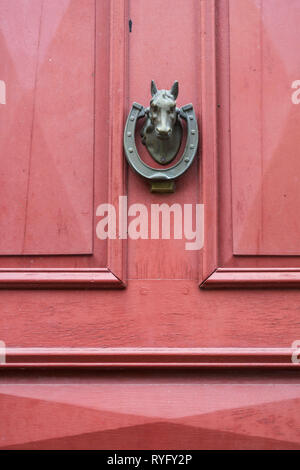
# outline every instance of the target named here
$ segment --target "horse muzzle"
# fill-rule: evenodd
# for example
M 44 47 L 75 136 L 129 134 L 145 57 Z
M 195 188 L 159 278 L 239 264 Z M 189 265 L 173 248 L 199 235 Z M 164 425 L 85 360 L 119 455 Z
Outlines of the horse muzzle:
M 157 128 L 156 126 L 155 130 L 155 134 L 157 137 L 158 138 L 162 140 L 165 140 L 171 137 L 172 133 L 172 129 L 170 128 Z

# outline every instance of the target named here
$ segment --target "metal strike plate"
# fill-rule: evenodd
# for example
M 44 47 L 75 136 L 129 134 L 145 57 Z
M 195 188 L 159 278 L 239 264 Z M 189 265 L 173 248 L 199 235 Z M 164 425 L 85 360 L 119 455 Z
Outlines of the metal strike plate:
M 175 191 L 175 182 L 173 181 L 159 181 L 155 182 L 151 182 L 150 191 L 153 193 L 174 193 Z

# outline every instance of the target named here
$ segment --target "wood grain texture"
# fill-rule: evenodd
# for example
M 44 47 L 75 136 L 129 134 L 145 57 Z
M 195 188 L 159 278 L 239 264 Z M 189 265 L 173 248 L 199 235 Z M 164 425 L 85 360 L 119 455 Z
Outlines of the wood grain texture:
M 132 21 L 132 31 L 129 35 L 128 86 L 129 90 L 128 105 L 129 110 L 134 101 L 148 107 L 151 98 L 150 87 L 152 78 L 160 89 L 170 89 L 176 79 L 179 83 L 179 94 L 177 100 L 178 108 L 192 101 L 197 119 L 200 120 L 201 93 L 200 63 L 201 51 L 201 39 L 200 35 L 201 23 L 200 3 L 193 0 L 174 0 L 170 8 L 169 2 L 141 0 L 130 4 L 130 17 Z M 185 249 L 186 239 L 174 239 L 172 227 L 170 239 L 146 239 L 128 240 L 128 279 L 199 279 L 199 250 L 193 252 Z M 150 193 L 149 183 L 129 169 L 128 174 L 128 204 L 145 204 L 150 215 L 151 204 L 180 204 L 183 209 L 183 204 L 195 204 L 200 202 L 199 166 L 198 154 L 192 166 L 176 183 L 176 193 L 165 194 Z M 153 161 L 147 154 L 137 131 L 136 140 L 141 159 L 153 167 Z M 162 18 L 167 18 L 168 27 L 162 26 Z M 129 216 L 128 220 L 129 224 L 133 218 Z M 149 235 L 150 233 L 150 216 L 149 218 Z
M 91 254 L 93 247 L 93 190 L 94 128 L 94 96 L 95 0 L 87 0 L 83 14 L 80 1 L 62 2 L 55 0 L 51 2 L 36 1 L 33 5 L 21 0 L 17 9 L 14 3 L 5 1 L 1 3 L 1 24 L 3 48 L 1 52 L 3 62 L 7 62 L 5 73 L 9 96 L 6 105 L 1 108 L 2 119 L 5 125 L 1 126 L 1 135 L 3 156 L 1 170 L 0 255 L 48 255 Z
M 181 347 L 290 347 L 294 340 L 300 339 L 299 307 L 300 303 L 300 292 L 296 289 L 283 290 L 279 289 L 236 289 L 200 290 L 196 281 L 178 280 L 160 281 L 130 280 L 126 289 L 113 291 L 61 290 L 20 290 L 13 292 L 9 290 L 2 290 L 0 298 L 0 325 L 1 339 L 9 347 Z
M 158 348 L 26 348 L 7 348 L 5 352 L 5 363 L 0 365 L 0 370 L 15 369 L 21 368 L 26 369 L 38 368 L 49 369 L 77 369 L 81 368 L 88 369 L 114 369 L 122 367 L 123 370 L 134 369 L 189 369 L 224 369 L 230 370 L 234 368 L 251 369 L 299 369 L 299 364 L 291 362 L 293 348 Z
M 299 364 L 291 363 L 292 343 L 300 338 L 300 289 L 284 289 L 300 285 L 298 257 L 233 256 L 232 182 L 230 120 L 230 20 L 229 1 L 159 0 L 147 1 L 97 0 L 95 32 L 95 96 L 93 205 L 110 202 L 118 208 L 118 196 L 127 194 L 122 142 L 124 114 L 134 100 L 148 105 L 150 82 L 154 78 L 160 88 L 170 87 L 175 79 L 179 80 L 179 106 L 193 101 L 202 135 L 198 161 L 178 183 L 175 195 L 150 194 L 148 186 L 131 171 L 128 175 L 128 203 L 158 204 L 197 203 L 203 200 L 205 205 L 205 241 L 203 267 L 200 252 L 187 252 L 182 240 L 129 240 L 127 261 L 124 240 L 102 241 L 93 238 L 93 255 L 40 257 L 0 256 L 0 341 L 6 344 L 6 364 L 0 365 L 0 448 L 5 449 L 300 449 L 299 420 L 300 387 Z M 21 60 L 22 50 L 18 30 L 14 32 L 21 67 L 32 67 L 32 60 Z M 82 5 L 83 0 L 44 0 L 49 5 Z M 32 21 L 38 22 L 39 10 L 33 9 Z M 220 289 L 199 289 L 199 278 L 205 287 L 215 286 Z M 9 57 L 5 66 L 12 69 Z M 133 28 L 129 34 L 129 17 Z M 11 99 L 8 85 L 7 103 Z M 94 217 L 93 232 L 98 220 Z M 37 37 L 33 41 L 37 50 Z
M 150 384 L 139 383 L 133 384 L 113 384 L 108 381 L 103 384 L 0 384 L 0 420 L 5 425 L 1 427 L 1 449 L 194 449 L 299 449 L 299 413 L 294 413 L 300 402 L 300 384 L 275 385 L 271 383 L 261 384 L 241 383 L 237 380 L 234 384 L 205 384 L 185 383 L 162 384 L 158 379 Z M 24 423 L 26 423 L 26 434 L 24 434 Z
M 109 203 L 113 205 L 119 214 L 119 196 L 124 196 L 127 194 L 125 177 L 126 173 L 125 161 L 123 151 L 123 133 L 125 122 L 125 112 L 124 108 L 127 92 L 127 87 L 126 82 L 128 78 L 127 72 L 128 26 L 128 0 L 114 0 L 110 2 L 110 76 L 109 99 L 110 106 L 109 121 L 109 156 L 108 191 Z M 108 265 L 118 279 L 125 285 L 125 278 L 127 270 L 126 261 L 127 257 L 126 252 L 127 247 L 126 240 L 118 236 L 114 239 L 108 239 Z M 127 214 L 124 214 L 126 220 L 122 222 L 127 222 Z M 122 221 L 118 219 L 118 222 L 121 226 Z M 116 229 L 119 231 L 119 224 Z
M 275 72 L 271 66 L 263 65 L 262 58 L 269 64 L 267 56 L 268 44 L 265 40 L 265 35 L 272 30 L 275 35 L 274 25 L 278 24 L 278 12 L 272 17 L 272 11 L 267 7 L 267 16 L 262 15 L 261 7 L 264 2 L 239 2 L 229 0 L 216 4 L 215 10 L 211 10 L 207 1 L 203 4 L 208 24 L 217 24 L 217 29 L 210 27 L 210 32 L 204 41 L 204 50 L 211 43 L 216 59 L 216 74 L 212 65 L 204 79 L 216 94 L 215 103 L 204 95 L 204 103 L 213 103 L 210 109 L 203 108 L 203 122 L 217 122 L 217 132 L 210 134 L 211 146 L 217 148 L 218 159 L 211 157 L 217 154 L 212 151 L 203 153 L 203 178 L 207 185 L 207 191 L 204 183 L 204 201 L 206 208 L 205 228 L 206 232 L 203 271 L 200 286 L 213 288 L 251 287 L 299 287 L 299 257 L 291 245 L 290 253 L 296 256 L 284 256 L 290 248 L 285 251 L 280 248 L 268 251 L 281 256 L 258 256 L 267 253 L 261 246 L 262 237 L 268 237 L 264 240 L 271 246 L 270 226 L 273 226 L 274 240 L 279 248 L 289 236 L 297 238 L 298 231 L 293 221 L 294 214 L 290 219 L 293 229 L 288 230 L 288 223 L 274 225 L 274 218 L 279 217 L 275 207 L 278 197 L 272 199 L 270 182 L 273 178 L 267 170 L 262 176 L 261 164 L 257 162 L 258 153 L 252 143 L 258 146 L 261 153 L 263 144 L 269 153 L 275 144 L 271 142 L 272 125 L 277 126 L 280 112 L 276 111 L 272 121 L 271 116 L 271 93 L 277 94 L 282 85 L 270 83 L 270 77 Z M 285 47 L 295 28 L 291 19 L 291 32 L 285 24 L 286 37 L 276 39 L 281 45 L 281 54 L 290 49 Z M 241 250 L 237 249 L 239 237 L 237 227 L 244 227 L 249 223 L 249 231 L 243 229 L 244 243 L 249 248 Z M 264 101 L 259 101 L 258 94 L 263 78 L 268 82 L 264 89 L 267 105 Z M 249 25 L 243 29 L 242 35 L 244 47 L 239 40 L 240 17 Z M 264 124 L 252 126 L 241 125 L 241 122 L 248 122 L 249 117 L 258 124 L 264 114 Z M 274 177 L 281 172 L 280 168 L 290 163 L 275 163 Z M 296 132 L 287 130 L 284 142 L 290 142 Z M 230 60 L 231 54 L 240 57 L 242 48 L 246 51 L 241 61 Z M 293 214 L 297 213 L 298 200 L 293 198 Z M 291 51 L 286 59 L 289 66 L 293 63 Z M 253 203 L 255 193 L 255 210 L 245 209 Z M 267 79 L 261 69 L 262 66 L 266 68 Z M 285 95 L 288 100 L 288 107 L 292 107 L 291 100 Z M 292 149 L 298 146 L 293 139 Z M 251 252 L 252 256 L 238 256 Z M 273 220 L 268 229 L 267 220 Z M 258 30 L 263 31 L 263 35 L 258 35 Z M 257 119 L 257 108 L 261 110 Z M 280 10 L 285 7 L 279 2 Z M 261 44 L 261 54 L 257 44 Z M 276 188 L 282 184 L 277 181 Z M 266 134 L 264 125 L 269 129 Z M 262 199 L 265 205 L 262 210 Z M 210 188 L 218 188 L 215 192 Z M 279 65 L 274 61 L 274 67 Z M 213 224 L 210 217 L 214 217 Z
M 51 253 L 62 256 L 0 257 L 0 288 L 90 288 L 123 287 L 125 275 L 125 240 L 98 240 L 96 236 L 96 221 L 93 213 L 100 203 L 112 203 L 117 209 L 119 196 L 125 194 L 125 181 L 122 145 L 122 135 L 124 118 L 123 105 L 125 98 L 126 37 L 125 30 L 127 2 L 120 1 L 96 3 L 92 0 L 88 0 L 84 16 L 80 13 L 81 7 L 77 0 L 67 2 L 46 2 L 46 12 L 37 11 L 37 16 L 47 15 L 42 33 L 41 52 L 36 46 L 32 54 L 41 62 L 39 99 L 43 102 L 37 109 L 36 123 L 44 122 L 49 132 L 57 132 L 65 138 L 63 147 L 53 133 L 50 140 L 53 144 L 55 159 L 64 146 L 70 144 L 72 169 L 67 167 L 65 154 L 63 160 L 63 174 L 73 180 L 71 189 L 66 188 L 80 203 L 77 209 L 86 217 L 84 223 L 74 216 L 73 221 L 77 228 L 69 231 L 76 243 L 76 235 L 81 233 L 81 225 L 91 235 L 89 250 L 74 249 L 68 240 L 67 250 L 58 250 L 54 235 L 47 229 L 47 225 L 55 225 L 51 211 L 46 211 L 48 219 L 46 225 L 38 218 L 32 217 L 42 230 L 48 230 L 48 238 L 27 224 L 37 234 L 35 239 L 47 243 L 51 238 L 54 248 L 47 252 L 38 249 L 32 250 L 35 255 Z M 63 212 L 63 201 L 69 201 L 54 187 L 56 180 L 42 158 L 37 158 L 38 172 L 31 170 L 31 175 L 44 174 L 59 202 L 59 211 Z M 81 121 L 81 132 L 90 142 L 90 154 L 77 142 L 81 134 L 76 131 Z M 60 124 L 62 108 L 68 116 L 74 114 L 77 119 L 63 121 L 67 129 Z M 83 106 L 87 107 L 92 117 L 87 124 L 84 120 L 87 114 L 80 106 L 81 101 Z M 80 204 L 86 204 L 86 190 L 91 196 L 88 202 L 89 210 L 85 212 Z M 89 67 L 74 58 L 73 53 L 85 57 Z M 21 229 L 13 222 L 9 226 L 18 237 Z M 82 49 L 78 52 L 72 39 L 75 29 L 77 41 Z M 39 192 L 33 190 L 35 200 L 44 205 L 44 198 L 38 198 Z M 67 35 L 68 40 L 64 41 L 64 48 L 60 48 L 60 35 Z M 89 101 L 80 95 L 88 88 L 90 95 Z M 42 148 L 38 146 L 37 155 L 43 154 L 43 158 L 49 161 Z M 77 87 L 69 85 L 69 81 L 77 78 L 79 83 Z M 3 20 L 5 25 L 9 25 L 9 17 L 3 4 L 6 15 Z M 80 64 L 72 67 L 72 74 L 68 76 L 66 71 L 73 63 Z M 58 66 L 56 61 L 68 56 L 68 60 Z M 52 98 L 56 92 L 60 95 L 62 103 Z M 83 171 L 88 165 L 89 179 L 84 176 Z M 66 223 L 62 222 L 62 233 L 66 233 Z M 90 46 L 80 40 L 82 33 Z M 14 179 L 10 178 L 16 188 L 20 187 Z M 65 83 L 69 93 L 60 85 Z M 84 161 L 78 163 L 76 154 Z M 64 257 L 65 252 L 75 255 Z M 46 187 L 39 181 L 39 188 Z M 6 235 L 1 238 L 5 245 Z M 74 256 L 88 253 L 89 256 Z M 38 26 L 32 23 L 34 31 Z M 87 81 L 82 74 L 88 74 Z M 16 42 L 15 51 L 20 46 Z M 18 153 L 18 148 L 14 148 L 14 153 Z M 35 22 L 34 14 L 30 21 Z M 76 169 L 77 162 L 81 170 Z M 64 74 L 69 77 L 64 81 Z M 67 54 L 68 47 L 72 53 Z M 70 111 L 67 104 L 73 107 Z M 12 169 L 10 160 L 8 167 Z M 8 238 L 13 239 L 8 232 Z M 12 253 L 17 256 L 18 251 Z
M 217 139 L 217 101 L 216 88 L 217 84 L 216 67 L 216 5 L 214 0 L 210 2 L 204 1 L 201 2 L 201 33 L 202 59 L 201 63 L 202 85 L 202 114 L 201 119 L 202 125 L 201 130 L 202 152 L 201 156 L 202 160 L 202 187 L 205 212 L 204 224 L 205 230 L 205 241 L 203 251 L 202 271 L 200 271 L 200 281 L 204 280 L 216 269 L 218 261 L 218 184 Z
M 0 287 L 3 289 L 14 288 L 29 289 L 38 288 L 42 289 L 49 288 L 92 288 L 123 287 L 122 281 L 118 278 L 108 269 L 105 268 L 96 270 L 86 269 L 77 269 L 70 270 L 64 269 L 34 270 L 20 270 L 16 271 L 12 270 L 0 270 Z
M 230 87 L 231 107 L 230 112 L 231 134 L 233 228 L 233 250 L 236 255 L 284 255 L 300 255 L 299 235 L 300 227 L 298 215 L 300 204 L 298 181 L 299 167 L 298 151 L 299 143 L 299 108 L 291 101 L 292 91 L 291 85 L 298 75 L 296 43 L 299 37 L 300 2 L 292 0 L 287 7 L 285 0 L 276 0 L 276 9 L 271 1 L 247 1 L 230 0 L 229 20 L 230 24 Z
M 234 287 L 244 287 L 263 288 L 270 287 L 268 288 L 281 287 L 281 288 L 288 287 L 299 287 L 300 279 L 300 269 L 294 268 L 243 268 L 217 268 L 201 285 L 201 287 Z

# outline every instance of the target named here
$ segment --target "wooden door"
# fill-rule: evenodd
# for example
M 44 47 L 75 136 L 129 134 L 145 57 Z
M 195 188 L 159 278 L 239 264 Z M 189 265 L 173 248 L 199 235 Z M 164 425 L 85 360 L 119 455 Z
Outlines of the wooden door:
M 298 49 L 300 3 L 296 0 L 49 0 L 0 0 L 0 112 L 1 116 L 0 223 L 0 373 L 0 449 L 298 449 L 300 444 L 299 419 L 300 388 L 297 350 L 300 331 L 299 159 L 298 148 L 300 111 Z M 199 154 L 190 169 L 177 182 L 174 194 L 150 193 L 149 184 L 128 168 L 123 151 L 123 130 L 132 102 L 149 105 L 151 79 L 161 88 L 170 88 L 175 79 L 179 81 L 178 107 L 193 102 L 200 131 Z M 197 249 L 186 249 L 193 240 L 175 236 L 176 223 L 169 237 L 151 236 L 151 209 L 162 204 L 190 207 L 194 228 L 196 204 L 204 206 L 204 244 Z M 103 203 L 114 208 L 116 216 L 116 236 L 99 236 L 99 225 L 105 214 Z M 148 211 L 148 237 L 138 236 L 141 205 Z M 127 236 L 124 219 L 131 228 L 137 237 Z M 149 164 L 149 157 L 138 142 L 138 149 Z

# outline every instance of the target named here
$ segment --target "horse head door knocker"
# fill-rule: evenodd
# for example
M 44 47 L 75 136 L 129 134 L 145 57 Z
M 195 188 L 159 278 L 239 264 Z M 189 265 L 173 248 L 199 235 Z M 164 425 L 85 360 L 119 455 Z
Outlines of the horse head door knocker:
M 174 181 L 180 177 L 191 165 L 197 152 L 198 142 L 198 129 L 196 117 L 191 103 L 179 108 L 176 107 L 176 99 L 178 95 L 178 83 L 176 80 L 170 90 L 158 90 L 153 79 L 151 85 L 151 90 L 152 98 L 150 102 L 150 107 L 146 108 L 137 103 L 133 103 L 130 113 L 129 113 L 124 133 L 124 147 L 127 160 L 130 165 L 138 174 L 151 182 L 151 190 L 155 192 L 174 192 Z M 146 147 L 149 153 L 154 160 L 162 166 L 171 163 L 175 158 L 180 148 L 183 134 L 181 119 L 185 120 L 187 124 L 187 133 L 185 149 L 179 161 L 172 166 L 165 168 L 153 168 L 146 164 L 140 157 L 137 150 L 135 142 L 135 133 L 137 120 L 141 118 L 146 118 L 141 132 L 142 142 Z

